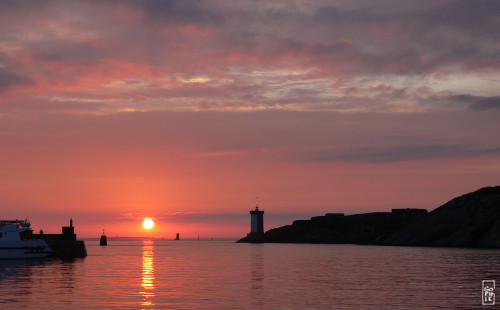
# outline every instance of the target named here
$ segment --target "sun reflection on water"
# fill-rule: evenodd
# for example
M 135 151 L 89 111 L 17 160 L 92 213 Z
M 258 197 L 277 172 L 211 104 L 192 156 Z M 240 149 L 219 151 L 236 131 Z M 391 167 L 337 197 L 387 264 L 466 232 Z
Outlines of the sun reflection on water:
M 142 261 L 142 280 L 141 285 L 142 289 L 140 293 L 143 298 L 141 304 L 143 306 L 154 306 L 153 299 L 155 295 L 154 290 L 154 281 L 155 277 L 154 270 L 154 248 L 152 240 L 143 240 Z

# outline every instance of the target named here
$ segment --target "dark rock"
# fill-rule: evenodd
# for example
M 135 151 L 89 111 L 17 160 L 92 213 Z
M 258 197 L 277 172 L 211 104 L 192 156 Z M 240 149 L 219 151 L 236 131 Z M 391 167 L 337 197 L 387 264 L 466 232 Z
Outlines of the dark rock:
M 464 247 L 500 248 L 500 186 L 483 188 L 477 191 L 456 198 L 429 213 L 424 209 L 394 209 L 390 212 L 378 212 L 345 216 L 341 214 L 330 213 L 323 216 L 317 216 L 307 220 L 295 220 L 293 224 L 269 230 L 263 235 L 252 239 L 244 238 L 238 242 L 273 242 L 296 243 L 340 243 L 386 245 L 423 246 Z
M 467 247 L 496 248 L 500 248 L 500 186 L 483 188 L 475 192 L 471 193 L 455 198 L 438 208 L 429 213 L 429 215 L 418 221 L 411 223 L 384 241 L 384 244 L 395 245 L 434 246 Z

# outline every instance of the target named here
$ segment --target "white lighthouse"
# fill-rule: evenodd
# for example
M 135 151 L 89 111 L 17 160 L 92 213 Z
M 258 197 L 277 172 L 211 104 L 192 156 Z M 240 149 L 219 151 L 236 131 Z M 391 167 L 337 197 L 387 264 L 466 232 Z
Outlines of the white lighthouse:
M 264 234 L 264 228 L 263 217 L 264 211 L 259 210 L 258 206 L 256 206 L 255 210 L 250 210 L 251 219 L 250 234 L 249 232 L 248 236 L 255 237 L 260 236 Z

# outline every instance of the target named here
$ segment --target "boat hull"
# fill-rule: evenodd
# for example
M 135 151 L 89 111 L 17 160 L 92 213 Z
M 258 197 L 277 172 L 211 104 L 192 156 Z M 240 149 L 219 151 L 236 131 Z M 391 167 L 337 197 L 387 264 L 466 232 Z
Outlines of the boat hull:
M 52 252 L 50 248 L 44 240 L 24 240 L 20 242 L 1 242 L 0 247 L 0 259 L 27 259 L 44 258 L 50 255 Z

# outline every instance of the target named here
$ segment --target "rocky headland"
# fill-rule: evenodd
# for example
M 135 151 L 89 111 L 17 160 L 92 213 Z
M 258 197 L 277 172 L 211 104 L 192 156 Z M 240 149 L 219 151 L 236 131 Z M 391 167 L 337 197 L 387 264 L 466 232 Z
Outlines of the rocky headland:
M 424 209 L 394 209 L 390 212 L 379 212 L 350 215 L 345 215 L 341 213 L 330 213 L 323 216 L 314 217 L 309 220 L 298 220 L 289 225 L 269 230 L 262 235 L 242 238 L 237 242 L 282 243 L 321 243 L 344 244 L 419 246 L 460 247 L 489 248 L 500 248 L 500 186 L 482 188 L 474 192 L 455 198 L 430 212 Z

